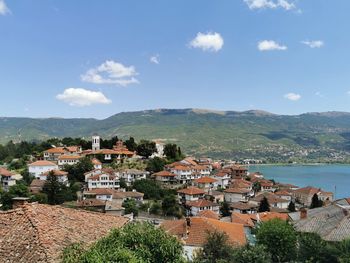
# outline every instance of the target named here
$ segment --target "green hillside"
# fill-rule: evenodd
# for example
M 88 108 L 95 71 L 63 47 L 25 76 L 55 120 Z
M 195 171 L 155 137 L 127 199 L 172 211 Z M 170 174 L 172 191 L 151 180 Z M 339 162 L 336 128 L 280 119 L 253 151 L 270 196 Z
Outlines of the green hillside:
M 341 112 L 311 113 L 293 116 L 276 115 L 261 111 L 236 112 L 232 111 L 223 112 L 206 110 L 188 109 L 179 110 L 164 109 L 144 111 L 120 113 L 103 120 L 89 119 L 60 119 L 56 118 L 44 119 L 16 118 L 0 118 L 0 142 L 5 143 L 10 140 L 40 140 L 52 137 L 90 137 L 94 132 L 104 137 L 116 135 L 122 138 L 133 136 L 137 139 L 162 139 L 166 142 L 174 142 L 181 146 L 184 151 L 189 154 L 206 155 L 223 158 L 265 158 L 276 161 L 289 161 L 305 159 L 315 161 L 325 160 L 336 161 L 345 161 L 350 155 L 350 114 Z

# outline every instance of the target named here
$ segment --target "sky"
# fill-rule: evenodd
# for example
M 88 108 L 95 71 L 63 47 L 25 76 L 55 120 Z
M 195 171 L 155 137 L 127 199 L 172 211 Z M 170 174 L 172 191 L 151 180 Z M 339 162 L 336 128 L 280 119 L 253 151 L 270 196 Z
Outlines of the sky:
M 197 108 L 240 111 L 258 109 L 280 114 L 298 114 L 307 112 L 340 111 L 350 111 L 350 67 L 349 0 L 169 0 L 129 1 L 113 0 L 0 0 L 0 116 L 13 117 L 26 117 L 105 118 L 120 112 L 165 108 Z

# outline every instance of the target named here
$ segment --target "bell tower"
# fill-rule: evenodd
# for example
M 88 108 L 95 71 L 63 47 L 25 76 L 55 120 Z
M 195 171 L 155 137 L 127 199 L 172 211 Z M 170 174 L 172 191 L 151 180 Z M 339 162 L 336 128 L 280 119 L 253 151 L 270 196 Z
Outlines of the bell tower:
M 100 150 L 100 136 L 99 136 L 95 134 L 95 135 L 92 136 L 92 151 L 96 151 Z

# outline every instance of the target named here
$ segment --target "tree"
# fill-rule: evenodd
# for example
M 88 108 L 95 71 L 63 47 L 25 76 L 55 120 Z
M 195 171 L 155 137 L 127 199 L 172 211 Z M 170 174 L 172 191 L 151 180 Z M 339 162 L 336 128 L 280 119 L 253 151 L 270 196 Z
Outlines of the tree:
M 164 147 L 164 153 L 167 158 L 168 159 L 173 161 L 177 161 L 182 159 L 183 156 L 182 155 L 180 147 L 179 147 L 175 144 L 166 144 Z
M 323 204 L 322 200 L 319 200 L 317 193 L 315 193 L 312 198 L 312 203 L 311 201 L 310 209 L 316 208 L 318 207 L 322 207 L 323 205 Z
M 133 183 L 133 188 L 140 192 L 144 193 L 144 198 L 147 199 L 154 199 L 158 200 L 162 198 L 163 194 L 163 191 L 159 183 L 149 179 L 141 179 L 143 180 L 138 180 Z
M 314 233 L 300 233 L 298 237 L 298 259 L 300 262 L 317 263 L 330 263 L 334 262 L 334 263 L 338 262 L 337 257 L 332 248 L 328 243 L 323 240 L 318 234 Z
M 144 158 L 149 158 L 151 155 L 157 151 L 155 142 L 153 142 L 146 140 L 141 140 L 137 147 L 137 153 L 141 156 L 146 157 Z
M 228 202 L 224 201 L 221 204 L 220 208 L 220 212 L 223 217 L 226 217 L 231 215 L 230 206 Z
M 130 137 L 129 139 L 125 141 L 125 146 L 127 147 L 129 151 L 136 151 L 137 149 L 137 143 L 135 141 L 133 137 Z
M 55 176 L 53 171 L 51 171 L 47 177 L 47 179 L 43 187 L 43 188 L 42 192 L 46 194 L 47 196 L 48 203 L 51 205 L 61 204 L 65 201 L 66 187 L 65 185 L 58 181 L 57 176 Z
M 296 257 L 297 253 L 297 235 L 293 227 L 286 222 L 282 220 L 278 219 L 273 219 L 259 225 L 256 234 L 257 244 L 265 246 L 268 252 L 271 254 L 273 262 L 289 262 L 293 261 Z
M 161 211 L 162 207 L 160 203 L 158 201 L 154 201 L 156 202 L 153 202 L 150 208 L 149 213 L 156 215 L 159 215 Z
M 229 244 L 227 234 L 226 234 L 222 232 L 217 231 L 213 232 L 208 232 L 205 244 L 203 245 L 203 249 L 201 253 L 195 258 L 195 262 L 215 263 L 218 262 L 231 262 L 233 249 Z M 227 261 L 222 261 L 225 260 Z
M 134 216 L 138 216 L 139 209 L 138 209 L 136 201 L 133 199 L 128 199 L 124 201 L 122 205 L 125 209 L 125 214 L 129 214 L 133 213 Z
M 271 256 L 265 247 L 261 245 L 249 246 L 250 245 L 243 247 L 234 249 L 232 258 L 234 263 L 246 263 L 250 262 L 259 263 L 271 263 L 272 259 L 271 260 Z
M 257 181 L 258 182 L 254 182 L 252 188 L 255 193 L 262 191 L 261 190 L 261 183 Z
M 295 212 L 296 210 L 295 205 L 296 204 L 292 201 L 291 200 L 288 206 L 288 211 L 291 212 Z
M 63 258 L 63 262 L 69 263 L 117 262 L 144 263 L 148 262 L 168 263 L 184 263 L 185 261 L 182 255 L 182 246 L 176 237 L 174 237 L 168 234 L 161 228 L 157 228 L 147 223 L 135 223 L 133 224 L 128 224 L 122 228 L 113 230 L 107 237 L 101 239 L 91 246 L 86 250 L 83 249 L 81 245 L 75 244 L 64 251 Z
M 267 198 L 265 197 L 264 196 L 259 205 L 258 212 L 269 212 L 270 210 L 270 205 Z
M 148 160 L 146 170 L 153 173 L 156 173 L 160 171 L 164 170 L 164 166 L 166 165 L 166 160 L 162 159 L 164 158 L 155 157 L 153 158 Z
M 12 199 L 16 197 L 29 197 L 29 194 L 28 187 L 22 183 L 17 183 L 17 184 L 10 187 L 8 192 L 1 191 L 0 194 L 0 202 L 2 205 L 1 209 L 4 210 L 12 209 L 13 201 Z
M 63 170 L 67 172 L 68 172 L 68 176 L 70 181 L 75 181 L 84 182 L 85 179 L 84 174 L 85 173 L 94 169 L 94 167 L 90 159 L 91 158 L 86 157 L 85 158 L 81 158 L 79 162 L 77 164 L 71 165 L 65 165 Z
M 167 216 L 174 216 L 181 217 L 181 211 L 177 201 L 177 199 L 175 195 L 168 195 L 164 197 L 162 201 L 162 210 L 164 215 Z
M 21 170 L 21 174 L 23 178 L 23 180 L 26 185 L 30 185 L 33 180 L 35 177 L 30 174 L 28 170 L 28 168 L 24 169 L 22 172 Z

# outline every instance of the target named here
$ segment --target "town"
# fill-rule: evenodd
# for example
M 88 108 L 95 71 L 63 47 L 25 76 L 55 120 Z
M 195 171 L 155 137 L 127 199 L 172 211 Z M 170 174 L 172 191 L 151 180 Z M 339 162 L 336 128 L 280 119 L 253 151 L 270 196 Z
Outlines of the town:
M 309 239 L 317 240 L 317 248 L 325 250 L 331 244 L 346 244 L 350 238 L 350 199 L 335 200 L 334 194 L 312 186 L 301 187 L 284 182 L 269 181 L 260 171 L 250 171 L 248 166 L 232 160 L 214 160 L 208 157 L 196 157 L 186 156 L 177 145 L 159 140 L 153 141 L 141 140 L 137 142 L 131 137 L 123 142 L 119 138 L 104 139 L 95 134 L 90 140 L 66 138 L 50 140 L 40 145 L 23 142 L 16 144 L 10 143 L 3 147 L 2 164 L 0 168 L 1 184 L 0 200 L 1 204 L 0 221 L 0 262 L 56 262 L 61 260 L 62 254 L 69 246 L 79 242 L 91 246 L 99 239 L 107 235 L 114 228 L 124 229 L 147 226 L 163 232 L 180 244 L 181 260 L 200 262 L 215 262 L 221 258 L 209 260 L 212 255 L 208 245 L 213 239 L 221 247 L 233 246 L 260 257 L 250 262 L 288 262 L 293 258 L 299 262 L 339 262 L 330 260 L 326 254 L 315 258 L 310 247 L 302 247 L 301 257 L 296 251 L 302 241 L 307 243 Z M 291 231 L 295 238 L 298 233 L 311 234 L 315 236 L 301 236 L 300 240 L 288 241 L 279 247 L 268 239 L 269 235 L 262 231 L 268 231 L 277 239 L 279 226 Z M 338 258 L 350 256 L 347 251 L 345 256 L 340 253 Z M 64 258 L 62 262 L 74 262 Z

